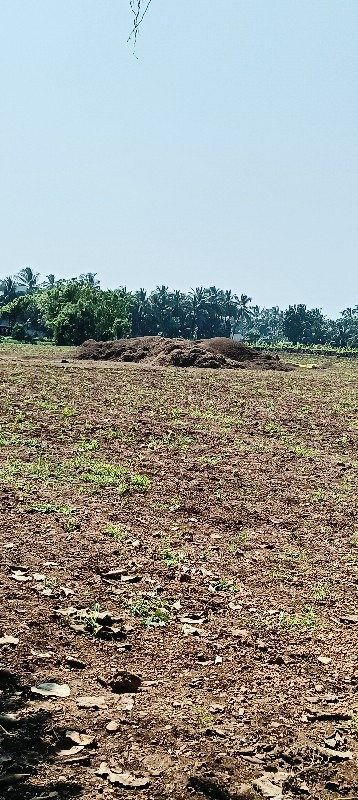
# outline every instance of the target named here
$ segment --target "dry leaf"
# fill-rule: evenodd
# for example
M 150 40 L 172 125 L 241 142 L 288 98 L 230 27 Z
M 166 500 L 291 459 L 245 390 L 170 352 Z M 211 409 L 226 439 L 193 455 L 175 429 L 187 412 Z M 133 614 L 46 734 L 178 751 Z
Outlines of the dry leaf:
M 4 636 L 0 638 L 0 645 L 17 645 L 19 641 L 19 639 L 10 635 L 4 635 Z
M 83 747 L 91 746 L 95 741 L 95 736 L 82 733 L 76 731 L 70 730 L 66 732 L 66 738 L 74 744 Z
M 106 762 L 102 762 L 96 774 L 106 778 L 114 785 L 121 786 L 125 788 L 147 788 L 149 785 L 149 779 L 146 777 L 141 777 L 137 778 L 129 772 L 115 772 L 110 769 Z
M 31 578 L 24 573 L 24 572 L 20 570 L 16 570 L 11 573 L 10 577 L 19 582 L 25 582 L 31 580 Z
M 77 745 L 65 750 L 61 750 L 56 754 L 60 757 L 67 758 L 76 755 L 84 749 L 84 745 Z
M 60 590 L 61 594 L 65 595 L 66 597 L 74 594 L 74 592 L 73 590 L 69 588 L 64 586 L 60 586 Z
M 253 781 L 253 785 L 255 789 L 257 789 L 264 798 L 283 798 L 281 787 L 275 784 L 265 775 L 263 776 Z
M 110 721 L 106 726 L 106 729 L 107 731 L 112 733 L 117 731 L 118 730 L 120 726 L 119 723 L 113 720 L 114 721 Z
M 32 649 L 30 651 L 32 655 L 33 656 L 37 658 L 44 659 L 52 658 L 54 655 L 54 653 L 52 652 L 39 652 Z
M 85 696 L 77 698 L 77 704 L 79 708 L 88 708 L 97 709 L 101 708 L 106 707 L 105 702 L 106 698 L 103 696 Z
M 187 636 L 190 635 L 196 636 L 200 636 L 202 632 L 197 628 L 189 624 L 183 624 L 182 627 L 183 634 Z
M 53 682 L 45 682 L 31 687 L 31 692 L 45 697 L 68 697 L 71 692 L 70 687 L 66 684 L 61 685 Z
M 331 658 L 329 657 L 322 656 L 318 656 L 318 659 L 317 659 L 320 663 L 324 665 L 328 665 L 331 661 Z
M 77 669 L 82 669 L 86 668 L 87 664 L 83 661 L 75 656 L 67 656 L 65 659 L 66 664 L 67 664 L 71 667 Z

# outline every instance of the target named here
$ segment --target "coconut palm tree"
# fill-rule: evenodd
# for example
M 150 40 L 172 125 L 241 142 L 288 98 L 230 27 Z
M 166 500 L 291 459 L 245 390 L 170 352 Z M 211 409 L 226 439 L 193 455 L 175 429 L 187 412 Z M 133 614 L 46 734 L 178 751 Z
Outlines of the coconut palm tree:
M 100 284 L 100 281 L 96 279 L 96 274 L 98 273 L 93 273 L 90 272 L 86 273 L 80 274 L 79 279 L 81 282 L 85 283 L 90 286 L 95 288 L 99 288 Z
M 249 305 L 253 299 L 242 293 L 238 300 L 238 310 L 237 319 L 241 321 L 241 328 L 242 338 L 245 339 L 246 325 L 250 321 L 251 317 L 251 310 Z
M 54 274 L 50 274 L 46 276 L 46 281 L 42 284 L 42 288 L 47 289 L 54 288 L 54 287 L 56 284 L 56 279 Z
M 14 279 L 9 275 L 0 281 L 0 306 L 3 306 L 15 299 L 18 293 L 17 289 L 17 285 Z
M 34 272 L 31 267 L 25 267 L 15 276 L 20 286 L 24 287 L 27 293 L 31 293 L 35 292 L 38 288 L 38 283 L 39 273 Z

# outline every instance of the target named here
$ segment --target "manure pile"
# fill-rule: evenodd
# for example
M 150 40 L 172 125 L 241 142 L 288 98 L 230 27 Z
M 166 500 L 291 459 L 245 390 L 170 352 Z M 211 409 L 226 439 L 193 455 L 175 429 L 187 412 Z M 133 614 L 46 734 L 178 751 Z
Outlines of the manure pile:
M 292 369 L 291 365 L 285 364 L 276 356 L 269 354 L 263 353 L 240 342 L 220 337 L 195 341 L 176 338 L 172 339 L 159 336 L 147 336 L 134 338 L 103 342 L 89 340 L 83 343 L 78 349 L 75 357 L 79 359 L 98 360 L 110 360 L 124 362 L 144 363 L 149 365 L 160 366 L 192 367 L 218 369 L 232 369 L 255 368 L 287 371 Z

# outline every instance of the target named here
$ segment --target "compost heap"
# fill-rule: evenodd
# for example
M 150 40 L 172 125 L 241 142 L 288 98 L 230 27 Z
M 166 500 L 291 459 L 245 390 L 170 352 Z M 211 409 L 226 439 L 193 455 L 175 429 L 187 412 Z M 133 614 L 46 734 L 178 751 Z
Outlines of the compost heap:
M 172 339 L 159 336 L 147 336 L 141 337 L 104 342 L 92 340 L 85 341 L 78 349 L 75 357 L 79 359 L 106 360 L 140 363 L 157 366 L 197 367 L 202 368 L 227 369 L 254 368 L 286 371 L 292 369 L 291 365 L 283 364 L 277 356 L 263 353 L 240 342 L 221 337 L 193 341 L 176 338 Z

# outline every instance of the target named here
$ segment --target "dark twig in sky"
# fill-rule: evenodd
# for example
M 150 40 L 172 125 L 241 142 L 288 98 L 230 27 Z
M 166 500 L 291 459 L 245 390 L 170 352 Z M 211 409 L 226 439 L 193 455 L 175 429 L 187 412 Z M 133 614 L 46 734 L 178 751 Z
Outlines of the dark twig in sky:
M 130 6 L 133 14 L 134 20 L 134 26 L 127 40 L 129 42 L 134 35 L 134 47 L 135 49 L 138 33 L 138 29 L 144 18 L 147 12 L 152 0 L 147 0 L 143 13 L 142 10 L 142 0 L 130 0 Z

